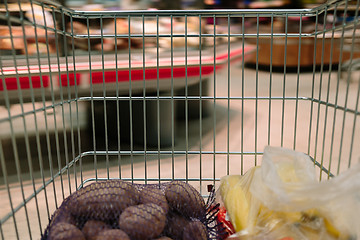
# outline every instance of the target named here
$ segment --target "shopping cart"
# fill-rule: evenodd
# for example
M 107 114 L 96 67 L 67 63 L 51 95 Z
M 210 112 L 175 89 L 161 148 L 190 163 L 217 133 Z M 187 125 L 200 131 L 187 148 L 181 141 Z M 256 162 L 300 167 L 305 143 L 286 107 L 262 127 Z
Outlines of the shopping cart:
M 262 149 L 267 145 L 281 146 L 307 153 L 318 167 L 319 179 L 325 179 L 334 176 L 352 166 L 360 157 L 359 81 L 350 81 L 352 67 L 345 81 L 340 78 L 343 62 L 351 63 L 356 61 L 355 42 L 359 34 L 359 1 L 331 1 L 310 9 L 242 9 L 236 10 L 86 11 L 69 9 L 51 1 L 7 2 L 1 6 L 0 102 L 2 103 L 0 125 L 1 196 L 0 233 L 2 239 L 39 239 L 54 211 L 68 195 L 92 181 L 114 178 L 118 178 L 137 183 L 159 183 L 176 179 L 189 182 L 207 198 L 207 185 L 218 185 L 220 177 L 229 174 L 243 174 L 253 166 L 261 164 Z M 250 58 L 255 59 L 253 69 L 244 67 Z M 149 21 L 155 28 L 148 32 Z M 268 71 L 259 71 L 265 64 Z M 206 22 L 212 22 L 211 26 L 203 27 Z M 183 26 L 179 32 L 176 27 Z

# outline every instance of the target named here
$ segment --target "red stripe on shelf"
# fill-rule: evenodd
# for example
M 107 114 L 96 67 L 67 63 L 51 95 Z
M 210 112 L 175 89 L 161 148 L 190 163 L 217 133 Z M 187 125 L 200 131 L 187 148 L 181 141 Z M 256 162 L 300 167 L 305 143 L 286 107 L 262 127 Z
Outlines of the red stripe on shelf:
M 40 69 L 43 71 L 49 71 L 49 68 L 51 68 L 53 72 L 60 71 L 67 71 L 75 66 L 71 63 L 67 65 L 61 64 L 60 69 L 58 69 L 58 65 L 54 64 L 50 66 L 46 65 L 41 65 L 40 67 L 36 65 L 28 67 L 26 66 L 19 66 L 15 69 L 18 71 L 39 71 Z M 244 49 L 240 48 L 233 50 L 231 50 L 230 54 L 230 58 L 236 57 L 240 57 L 244 51 L 244 54 L 254 50 L 255 47 L 247 45 Z M 222 61 L 228 59 L 228 52 L 216 55 L 216 64 L 220 64 L 222 63 L 217 61 Z M 76 63 L 76 68 L 80 68 L 77 70 L 84 70 L 89 68 L 89 63 L 83 63 L 79 62 L 81 63 Z M 202 56 L 202 63 L 207 62 L 205 63 L 213 62 L 215 56 Z M 16 70 L 12 67 L 5 67 L 2 72 L 13 72 Z M 188 59 L 188 64 L 198 64 L 199 60 Z M 102 68 L 102 63 L 95 63 L 91 65 L 93 69 L 98 67 Z M 119 61 L 117 64 L 121 66 L 127 66 L 128 62 Z M 113 62 L 109 62 L 111 63 L 106 63 L 106 67 L 111 68 L 115 66 Z M 184 60 L 179 60 L 173 59 L 173 63 L 184 63 Z M 161 63 L 163 64 L 167 63 L 169 64 L 172 62 L 169 60 L 162 60 Z M 140 61 L 135 61 L 131 63 L 134 65 L 143 63 Z M 155 62 L 153 60 L 145 62 L 150 64 Z
M 49 85 L 49 76 L 42 76 L 42 80 L 40 77 L 41 76 L 32 76 L 31 78 L 32 88 L 34 89 L 41 88 L 41 81 L 42 83 L 44 88 L 48 87 Z M 5 83 L 7 91 L 8 90 L 18 90 L 17 79 L 16 77 L 11 77 L 13 78 L 5 78 Z M 22 89 L 30 89 L 30 84 L 29 77 L 19 77 L 20 87 Z M 0 91 L 3 91 L 3 83 L 1 78 L 0 81 Z
M 143 80 L 143 69 L 131 70 L 131 81 L 138 81 Z M 105 83 L 116 82 L 116 71 L 104 71 L 104 77 Z M 171 68 L 159 68 L 159 79 L 171 79 L 171 72 L 172 72 Z M 145 69 L 145 80 L 152 80 L 157 79 L 157 69 Z M 125 82 L 130 80 L 129 71 L 124 70 L 120 70 L 118 73 L 118 82 Z M 186 72 L 184 67 L 173 68 L 173 78 L 180 78 L 185 77 Z M 103 72 L 93 72 L 92 75 L 92 83 L 96 84 L 103 83 Z M 200 76 L 200 67 L 198 66 L 196 67 L 188 67 L 187 72 L 187 76 L 190 77 Z M 201 66 L 201 72 L 203 76 L 211 74 L 214 70 L 214 66 Z M 215 68 L 218 69 L 218 66 Z
M 69 85 L 69 86 L 75 86 L 75 75 L 76 77 L 76 85 L 79 85 L 80 83 L 80 78 L 81 74 L 77 73 L 76 75 L 73 73 L 69 73 L 68 75 L 66 74 L 62 74 L 60 79 L 59 86 L 61 83 L 61 86 L 65 87 Z M 69 79 L 68 77 L 69 75 Z M 69 81 L 69 84 L 68 83 Z

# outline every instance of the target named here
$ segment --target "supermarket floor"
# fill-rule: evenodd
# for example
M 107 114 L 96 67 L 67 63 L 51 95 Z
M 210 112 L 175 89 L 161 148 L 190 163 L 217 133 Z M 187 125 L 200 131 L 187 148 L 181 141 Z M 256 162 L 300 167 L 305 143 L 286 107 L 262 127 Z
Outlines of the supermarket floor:
M 214 113 L 199 118 L 177 121 L 175 145 L 160 149 L 168 153 L 159 155 L 156 148 L 146 155 L 138 155 L 136 151 L 143 148 L 134 146 L 132 154 L 123 155 L 119 158 L 117 153 L 95 157 L 90 154 L 82 159 L 65 171 L 64 175 L 38 193 L 36 202 L 34 198 L 26 204 L 26 209 L 20 205 L 20 209 L 15 215 L 21 239 L 28 239 L 29 231 L 36 240 L 40 235 L 40 231 L 48 222 L 48 217 L 67 195 L 79 185 L 82 180 L 93 178 L 141 178 L 154 179 L 160 178 L 203 179 L 193 183 L 206 195 L 206 185 L 227 174 L 238 174 L 244 172 L 256 164 L 261 164 L 262 152 L 266 145 L 281 146 L 294 149 L 307 153 L 335 173 L 343 171 L 352 162 L 358 161 L 360 154 L 360 136 L 360 120 L 353 111 L 345 111 L 340 107 L 355 110 L 359 103 L 359 81 L 350 81 L 348 85 L 345 79 L 337 81 L 337 71 L 320 73 L 301 73 L 298 77 L 297 73 L 270 73 L 245 68 L 244 72 L 239 64 L 231 65 L 229 77 L 227 69 L 223 70 L 210 80 L 209 95 L 217 98 L 204 101 L 203 107 Z M 49 112 L 47 122 L 50 130 L 56 122 L 59 128 L 73 124 L 73 139 L 71 132 L 59 133 L 59 146 L 62 152 L 56 152 L 55 135 L 49 135 L 50 143 L 48 147 L 44 137 L 40 136 L 41 148 L 37 149 L 34 123 L 34 117 L 25 120 L 30 139 L 31 151 L 35 153 L 30 157 L 26 155 L 26 144 L 24 140 L 20 157 L 21 167 L 24 171 L 20 177 L 16 175 L 16 167 L 14 162 L 6 161 L 9 178 L 11 199 L 13 206 L 18 206 L 40 186 L 50 179 L 49 160 L 54 164 L 54 169 L 58 169 L 58 163 L 70 161 L 79 154 L 78 143 L 80 131 L 81 152 L 93 150 L 92 134 L 86 132 L 86 106 L 79 104 L 79 125 L 75 125 L 76 114 L 70 114 L 69 108 L 56 112 L 57 120 Z M 11 212 L 8 194 L 1 176 L 0 195 L 0 219 Z M 5 238 L 17 236 L 11 217 L 1 228 Z M 21 134 L 24 130 L 23 120 L 19 117 L 19 122 L 15 122 L 15 132 Z M 3 142 L 6 159 L 11 159 L 11 143 Z M 37 119 L 40 132 L 44 130 L 44 115 L 42 112 Z M 9 126 L 1 124 L 1 138 L 9 134 Z M 29 230 L 26 224 L 27 220 L 26 211 L 29 216 L 35 216 Z M 31 159 L 33 171 L 32 175 L 26 172 L 28 163 L 27 159 Z M 98 143 L 106 139 L 97 139 L 97 151 L 107 149 Z M 118 145 L 116 141 L 108 143 L 110 150 Z M 180 154 L 172 154 L 172 150 L 184 152 Z M 12 111 L 19 111 L 19 106 L 14 106 Z M 23 182 L 22 186 L 16 183 L 20 178 Z M 310 100 L 315 99 L 321 100 L 323 104 Z M 127 145 L 121 150 L 132 150 Z M 1 114 L 7 114 L 6 110 L 1 108 Z M 52 155 L 46 154 L 50 146 Z M 40 164 L 38 151 L 42 151 Z M 77 147 L 65 149 L 72 144 Z M 26 105 L 30 110 L 32 105 Z M 270 95 L 272 100 L 267 100 Z M 76 111 L 74 106 L 71 111 Z

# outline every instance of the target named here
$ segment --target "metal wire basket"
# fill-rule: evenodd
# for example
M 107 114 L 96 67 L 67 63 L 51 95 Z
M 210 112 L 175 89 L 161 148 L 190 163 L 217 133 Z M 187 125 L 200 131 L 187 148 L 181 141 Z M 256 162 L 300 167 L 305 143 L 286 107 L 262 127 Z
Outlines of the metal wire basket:
M 359 81 L 352 76 L 356 71 L 354 65 L 359 57 L 357 43 L 359 36 L 359 1 L 330 1 L 317 7 L 305 9 L 245 9 L 233 10 L 91 11 L 72 10 L 50 1 L 10 2 L 1 5 L 0 105 L 0 160 L 1 164 L 0 191 L 0 234 L 3 239 L 38 239 L 48 223 L 50 216 L 66 196 L 91 181 L 112 178 L 119 178 L 138 183 L 157 183 L 176 179 L 190 182 L 206 197 L 208 184 L 217 185 L 221 176 L 228 174 L 242 174 L 253 166 L 261 164 L 262 149 L 267 145 L 282 146 L 306 153 L 312 157 L 317 166 L 320 179 L 331 177 L 350 167 L 360 157 Z M 348 72 L 342 80 L 343 72 Z

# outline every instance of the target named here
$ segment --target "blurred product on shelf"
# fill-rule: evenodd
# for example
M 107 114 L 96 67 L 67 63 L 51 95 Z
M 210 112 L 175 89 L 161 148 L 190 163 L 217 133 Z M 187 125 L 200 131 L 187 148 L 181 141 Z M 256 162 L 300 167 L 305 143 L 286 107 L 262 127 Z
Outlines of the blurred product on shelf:
M 55 53 L 55 31 L 48 30 L 55 27 L 61 31 L 66 31 L 68 35 L 64 40 L 61 34 L 57 34 L 57 39 L 61 54 L 65 54 L 61 49 L 67 45 L 68 53 L 73 54 L 72 51 L 95 51 L 102 52 L 127 51 L 130 45 L 130 49 L 154 49 L 158 47 L 162 49 L 167 49 L 171 48 L 180 49 L 187 47 L 197 49 L 201 47 L 228 42 L 228 32 L 238 36 L 230 36 L 230 42 L 241 41 L 242 23 L 246 34 L 250 33 L 257 34 L 257 24 L 256 19 L 245 19 L 243 24 L 241 18 L 232 17 L 229 24 L 227 17 L 217 17 L 215 23 L 213 17 L 205 17 L 200 21 L 198 16 L 187 16 L 187 18 L 167 17 L 156 18 L 148 16 L 144 18 L 140 17 L 122 17 L 114 18 L 105 16 L 101 19 L 89 19 L 88 23 L 83 19 L 65 16 L 65 25 L 60 21 L 54 22 L 53 17 L 49 9 L 38 7 L 31 8 L 30 4 L 22 6 L 21 10 L 27 23 L 24 27 L 12 26 L 10 34 L 8 25 L 0 25 L 0 53 L 8 56 L 14 50 L 16 54 L 29 55 Z M 292 1 L 287 0 L 265 1 L 234 0 L 230 1 L 213 0 L 169 1 L 155 0 L 151 1 L 139 0 L 129 0 L 122 2 L 114 0 L 101 2 L 97 0 L 93 1 L 89 4 L 80 4 L 80 0 L 72 1 L 68 0 L 67 4 L 77 10 L 94 11 L 113 10 L 129 8 L 138 2 L 143 7 L 152 5 L 160 9 L 190 9 L 195 7 L 200 8 L 214 9 L 242 7 L 247 8 L 295 8 L 313 6 L 323 3 L 323 1 L 300 0 Z M 281 67 L 285 65 L 291 67 L 298 65 L 299 38 L 289 38 L 287 42 L 287 62 L 284 63 L 285 39 L 278 38 L 273 42 L 272 49 L 274 53 L 271 59 L 273 67 Z M 284 33 L 287 25 L 287 33 L 296 33 L 300 31 L 300 19 L 289 16 L 287 20 L 274 16 L 271 26 L 271 18 L 259 17 L 259 33 Z M 301 42 L 302 53 L 300 59 L 300 66 L 313 66 L 314 50 L 321 51 L 323 41 L 319 40 L 316 46 L 313 37 L 302 37 Z M 271 38 L 259 36 L 258 46 L 262 54 L 252 59 L 249 63 L 270 66 Z M 328 14 L 327 25 L 323 26 L 320 21 L 317 27 L 317 31 L 324 29 L 332 29 L 332 20 L 340 25 L 345 17 L 340 14 L 334 15 L 330 10 Z M 303 17 L 301 23 L 303 33 L 315 33 L 315 19 Z M 339 38 L 334 38 L 333 64 L 335 64 L 339 54 Z M 345 19 L 349 21 L 353 19 L 352 11 L 354 4 L 349 2 L 350 9 Z M 21 11 L 16 4 L 10 4 L 7 8 L 16 13 Z M 324 59 L 324 64 L 330 64 L 330 52 L 325 52 Z M 330 34 L 326 34 L 324 43 L 326 48 L 330 47 Z M 245 38 L 245 42 L 257 45 L 257 38 Z M 317 66 L 321 63 L 321 52 L 317 52 L 315 62 Z M 200 40 L 199 33 L 208 35 Z M 207 37 L 215 33 L 224 36 Z M 344 60 L 349 58 L 345 53 Z M 4 10 L 4 6 L 0 6 L 0 10 Z M 47 32 L 43 26 L 49 27 Z M 125 6 L 125 2 L 130 4 Z M 149 37 L 159 35 L 159 37 Z
M 13 48 L 17 54 L 24 54 L 33 55 L 37 53 L 42 54 L 47 54 L 55 53 L 55 38 L 54 33 L 47 31 L 47 33 L 44 29 L 36 28 L 36 31 L 34 26 L 25 26 L 24 29 L 21 27 L 11 27 L 11 32 L 7 26 L 0 26 L 0 36 L 2 36 L 0 39 L 0 49 L 5 56 L 7 53 L 2 50 L 7 50 L 8 52 L 7 54 L 11 54 L 11 49 Z
M 25 17 L 35 24 L 50 27 L 54 27 L 54 23 L 52 15 L 50 13 L 39 6 L 34 5 L 33 4 L 32 9 L 27 10 L 25 13 Z
M 74 41 L 75 48 L 80 49 L 87 51 L 89 47 L 88 46 L 88 38 L 77 38 L 77 35 L 83 35 L 90 36 L 90 50 L 97 50 L 112 51 L 115 49 L 115 45 L 117 45 L 118 49 L 123 49 L 128 47 L 128 41 L 127 37 L 119 37 L 115 39 L 114 37 L 105 37 L 108 35 L 114 35 L 116 32 L 116 35 L 126 35 L 128 32 L 128 24 L 126 19 L 119 18 L 114 21 L 104 25 L 103 30 L 101 30 L 100 26 L 96 26 L 90 25 L 88 30 L 87 25 L 83 23 L 77 21 L 73 21 L 72 24 L 69 22 L 67 26 L 67 31 L 71 32 L 75 36 Z M 72 40 L 70 37 L 67 44 L 72 45 Z M 103 36 L 103 41 L 101 41 L 101 37 L 97 36 Z
M 15 50 L 25 49 L 24 48 L 24 42 L 21 36 L 23 35 L 22 29 L 18 27 L 13 27 L 10 32 L 8 27 L 6 26 L 1 26 L 0 29 L 0 36 L 2 36 L 0 39 L 0 49 L 3 50 L 11 50 L 12 48 Z M 11 34 L 13 37 L 13 41 L 11 41 Z
M 129 40 L 128 35 L 130 30 L 131 41 L 130 39 L 131 48 L 143 48 L 143 41 L 142 34 L 146 38 L 144 47 L 156 47 L 158 42 L 160 48 L 171 48 L 171 44 L 175 48 L 185 48 L 185 37 L 176 35 L 183 35 L 186 33 L 189 35 L 194 34 L 192 35 L 198 34 L 200 26 L 199 18 L 195 17 L 187 17 L 187 30 L 185 30 L 185 20 L 174 18 L 172 22 L 170 18 L 161 18 L 157 23 L 157 19 L 153 18 L 146 18 L 142 24 L 143 18 L 131 18 L 129 28 L 129 20 L 126 18 L 117 18 L 115 24 L 115 21 L 111 19 L 106 19 L 110 21 L 104 24 L 103 30 L 102 31 L 99 24 L 89 24 L 89 31 L 86 24 L 78 21 L 72 21 L 72 29 L 70 21 L 67 26 L 67 31 L 71 32 L 75 35 L 90 35 L 90 40 L 91 50 L 95 50 L 114 51 L 117 44 L 117 50 L 128 49 Z M 74 40 L 75 47 L 86 51 L 88 50 L 88 39 L 75 37 Z M 199 47 L 199 37 L 187 37 L 187 47 Z M 146 37 L 149 35 L 155 35 L 157 32 L 161 35 L 168 35 L 173 34 L 173 38 L 166 37 L 152 38 Z M 204 23 L 201 24 L 202 32 L 205 26 Z M 72 41 L 68 39 L 68 43 L 71 47 Z M 101 38 L 98 36 L 103 36 L 103 40 L 101 43 Z M 136 35 L 141 37 L 135 37 L 131 35 Z M 116 39 L 113 37 L 116 33 Z
M 258 56 L 254 55 L 247 65 L 252 66 L 257 65 L 263 69 L 267 69 L 271 64 L 275 71 L 284 71 L 284 66 L 296 69 L 298 65 L 304 69 L 312 70 L 313 65 L 318 66 L 323 64 L 327 66 L 332 65 L 336 65 L 339 63 L 341 48 L 341 37 L 343 34 L 346 39 L 351 41 L 353 30 L 346 30 L 342 33 L 342 31 L 330 30 L 343 24 L 343 18 L 340 16 L 334 16 L 334 13 L 328 12 L 326 25 L 321 23 L 316 24 L 313 18 L 304 17 L 300 19 L 295 17 L 281 18 L 274 18 L 272 24 L 270 18 L 259 19 L 259 27 L 246 28 L 246 33 L 253 34 L 261 33 L 258 38 L 246 38 L 245 41 L 250 44 L 258 45 L 260 54 Z M 304 35 L 309 33 L 309 36 L 282 37 L 272 38 L 266 36 L 263 34 L 270 34 L 274 33 L 278 34 L 291 33 L 295 34 L 301 31 Z M 342 54 L 342 61 L 350 60 L 350 55 L 347 51 Z M 350 21 L 353 19 L 351 10 L 349 10 L 346 21 Z M 359 58 L 360 56 L 356 51 L 353 54 L 353 58 Z M 253 26 L 257 22 L 254 20 L 248 25 Z M 315 32 L 319 33 L 316 38 L 312 36 Z M 359 32 L 355 30 L 355 36 L 358 36 Z M 328 51 L 325 49 L 332 49 L 332 51 Z
M 7 26 L 5 21 L 2 23 L 5 25 L 0 25 L 0 51 L 2 55 L 12 55 L 12 50 L 13 48 L 16 54 L 31 55 L 40 54 L 38 55 L 55 53 L 55 35 L 54 31 L 46 30 L 44 26 L 51 28 L 54 28 L 54 24 L 53 18 L 50 13 L 38 6 L 31 6 L 29 3 L 21 7 L 24 20 L 27 24 L 22 26 L 11 25 L 11 27 Z M 9 4 L 7 7 L 11 13 L 15 13 L 19 14 L 20 12 L 18 5 L 14 4 Z M 4 9 L 4 7 L 0 5 L 0 9 Z

